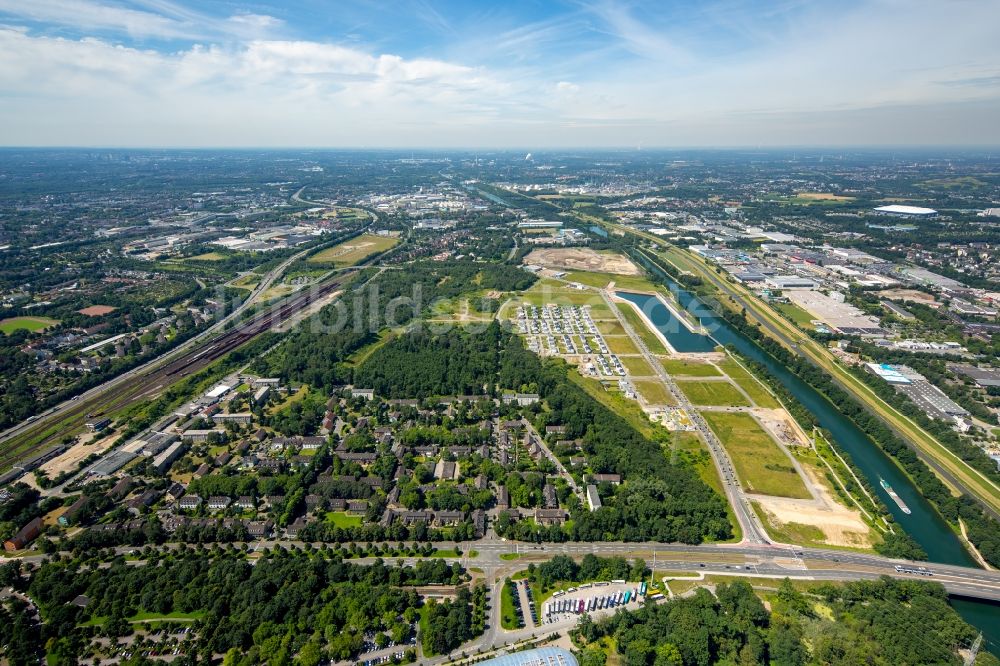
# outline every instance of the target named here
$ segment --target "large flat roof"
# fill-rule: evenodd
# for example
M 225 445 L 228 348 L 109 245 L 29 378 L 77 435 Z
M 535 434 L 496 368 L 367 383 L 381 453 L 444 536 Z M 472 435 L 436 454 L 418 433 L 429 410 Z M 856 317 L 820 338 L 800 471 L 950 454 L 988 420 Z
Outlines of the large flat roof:
M 894 204 L 875 208 L 874 210 L 878 212 L 903 215 L 935 215 L 939 211 L 929 208 Z

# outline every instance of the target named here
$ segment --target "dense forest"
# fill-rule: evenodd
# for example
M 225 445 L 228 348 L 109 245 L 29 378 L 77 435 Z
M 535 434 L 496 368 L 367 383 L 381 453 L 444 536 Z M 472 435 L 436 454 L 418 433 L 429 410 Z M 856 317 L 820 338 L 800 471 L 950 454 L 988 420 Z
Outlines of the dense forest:
M 649 603 L 636 612 L 622 612 L 595 622 L 585 615 L 576 633 L 584 646 L 580 666 L 603 666 L 607 661 L 607 646 L 611 644 L 626 666 L 706 666 L 710 664 L 772 664 L 776 666 L 804 666 L 808 664 L 895 666 L 963 663 L 957 650 L 969 647 L 977 634 L 948 604 L 945 589 L 932 583 L 886 579 L 858 582 L 840 587 L 821 585 L 804 594 L 786 579 L 770 599 L 770 611 L 745 581 L 722 583 L 714 593 L 700 587 L 692 596 L 672 599 L 660 605 Z M 981 652 L 978 664 L 1000 664 L 995 657 Z
M 264 374 L 278 374 L 287 381 L 305 383 L 314 388 L 327 389 L 334 386 L 353 382 L 352 367 L 347 361 L 352 353 L 377 340 L 379 331 L 388 326 L 394 327 L 406 325 L 441 299 L 451 299 L 478 289 L 519 290 L 529 288 L 536 278 L 518 267 L 506 265 L 456 261 L 452 262 L 418 262 L 407 265 L 405 271 L 390 270 L 380 273 L 371 268 L 359 278 L 357 286 L 335 303 L 327 307 L 292 334 L 282 353 L 275 354 L 259 364 L 257 369 Z
M 127 637 L 137 627 L 128 620 L 140 613 L 147 618 L 180 613 L 193 619 L 194 648 L 188 663 L 196 663 L 198 655 L 206 656 L 234 650 L 234 664 L 284 664 L 297 655 L 297 663 L 317 664 L 327 659 L 344 660 L 360 652 L 366 633 L 377 632 L 392 636 L 400 643 L 413 633 L 424 604 L 412 586 L 461 584 L 465 578 L 462 568 L 439 559 L 420 560 L 413 567 L 389 566 L 379 562 L 365 566 L 345 562 L 337 555 L 326 558 L 300 551 L 293 553 L 277 549 L 250 563 L 240 551 L 218 550 L 209 555 L 192 549 L 182 549 L 178 555 L 165 555 L 142 566 L 129 566 L 121 557 L 102 569 L 77 560 L 44 563 L 28 583 L 13 573 L 17 563 L 0 568 L 4 580 L 26 590 L 38 604 L 45 623 L 32 644 L 18 647 L 26 654 L 40 654 L 44 645 L 51 664 L 72 664 L 86 653 L 91 636 Z M 466 592 L 432 613 L 432 623 L 448 630 L 445 639 L 434 646 L 448 651 L 482 630 L 482 621 L 474 622 L 473 601 L 482 599 L 483 594 Z M 28 629 L 13 625 L 4 631 L 26 638 Z M 85 607 L 70 603 L 80 594 L 89 599 Z

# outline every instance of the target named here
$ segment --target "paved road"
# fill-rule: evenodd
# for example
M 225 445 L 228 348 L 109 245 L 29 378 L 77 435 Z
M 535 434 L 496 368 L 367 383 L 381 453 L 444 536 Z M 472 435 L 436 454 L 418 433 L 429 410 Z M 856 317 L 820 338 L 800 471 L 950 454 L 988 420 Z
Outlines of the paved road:
M 224 330 L 227 325 L 256 303 L 257 299 L 270 288 L 276 279 L 282 275 L 289 265 L 312 250 L 310 249 L 293 255 L 266 274 L 242 304 L 207 329 L 166 353 L 103 383 L 48 410 L 36 419 L 23 422 L 4 431 L 0 436 L 0 444 L 31 429 L 42 430 L 71 411 L 78 411 L 90 401 L 100 396 L 109 390 L 126 382 L 137 376 L 171 361 Z
M 720 479 L 723 481 L 724 490 L 742 531 L 744 541 L 759 544 L 769 544 L 771 540 L 749 502 L 736 475 L 735 468 L 724 447 L 702 417 L 700 413 L 666 372 L 645 343 L 622 314 L 606 290 L 601 290 L 601 295 L 635 345 L 639 348 L 646 360 L 674 398 L 677 405 L 685 411 L 707 444 Z

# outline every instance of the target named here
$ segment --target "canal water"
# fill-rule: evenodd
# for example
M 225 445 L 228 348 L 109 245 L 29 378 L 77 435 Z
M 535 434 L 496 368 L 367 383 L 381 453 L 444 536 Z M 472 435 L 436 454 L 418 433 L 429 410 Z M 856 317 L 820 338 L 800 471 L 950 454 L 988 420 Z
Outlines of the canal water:
M 979 566 L 951 529 L 897 465 L 862 431 L 851 421 L 842 415 L 830 401 L 775 360 L 753 341 L 731 327 L 693 295 L 684 290 L 656 267 L 645 262 L 639 262 L 663 279 L 680 304 L 703 325 L 712 337 L 693 333 L 670 312 L 654 295 L 619 292 L 620 296 L 638 305 L 678 351 L 690 352 L 712 350 L 717 344 L 731 345 L 743 355 L 765 366 L 772 375 L 813 414 L 820 426 L 829 431 L 840 448 L 848 453 L 854 463 L 886 505 L 896 521 L 927 553 L 931 561 L 964 566 Z M 990 641 L 990 652 L 998 653 L 1000 642 L 1000 604 L 955 599 L 953 605 L 966 621 L 981 629 Z M 908 515 L 902 512 L 879 485 L 879 479 L 885 479 L 913 512 Z

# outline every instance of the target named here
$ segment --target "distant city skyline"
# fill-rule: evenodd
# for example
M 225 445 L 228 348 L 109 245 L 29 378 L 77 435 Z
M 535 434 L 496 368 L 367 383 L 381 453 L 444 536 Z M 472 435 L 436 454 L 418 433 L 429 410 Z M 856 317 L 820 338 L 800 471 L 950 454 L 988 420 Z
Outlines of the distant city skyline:
M 1000 3 L 990 0 L 847 0 L 835 3 L 807 0 L 709 0 L 705 2 L 516 1 L 500 3 L 412 1 L 388 4 L 361 0 L 235 3 L 161 0 L 0 0 L 0 146 L 458 148 L 480 146 L 497 148 L 807 146 L 1000 146 L 1000 41 Z

